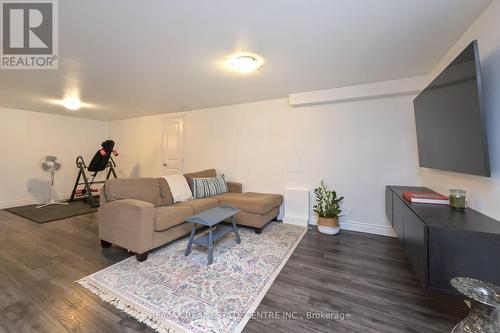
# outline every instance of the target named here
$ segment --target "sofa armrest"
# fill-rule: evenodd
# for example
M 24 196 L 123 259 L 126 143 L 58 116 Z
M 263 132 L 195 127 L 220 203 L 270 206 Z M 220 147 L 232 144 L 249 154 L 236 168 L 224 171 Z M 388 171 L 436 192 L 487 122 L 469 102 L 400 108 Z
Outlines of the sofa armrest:
M 229 192 L 232 193 L 242 193 L 242 183 L 228 181 L 226 183 L 228 187 Z
M 101 240 L 104 240 L 137 253 L 145 253 L 153 248 L 155 209 L 154 205 L 147 202 L 134 199 L 123 199 L 107 203 L 99 208 L 99 236 Z

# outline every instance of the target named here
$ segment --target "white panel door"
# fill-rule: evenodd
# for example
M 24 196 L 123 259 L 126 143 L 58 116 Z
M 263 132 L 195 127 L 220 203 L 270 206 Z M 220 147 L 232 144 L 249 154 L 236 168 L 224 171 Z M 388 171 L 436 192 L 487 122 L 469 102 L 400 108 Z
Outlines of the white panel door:
M 163 163 L 162 165 L 163 175 L 182 174 L 184 171 L 184 154 L 185 132 L 185 120 L 182 116 L 178 118 L 167 118 L 163 120 Z

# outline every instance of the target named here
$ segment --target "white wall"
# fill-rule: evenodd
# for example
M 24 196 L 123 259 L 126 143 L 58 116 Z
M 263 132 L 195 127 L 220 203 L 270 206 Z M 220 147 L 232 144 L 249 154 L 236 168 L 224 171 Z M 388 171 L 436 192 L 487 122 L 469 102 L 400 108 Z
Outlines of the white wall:
M 244 191 L 253 191 L 283 193 L 285 188 L 306 188 L 312 190 L 323 179 L 345 196 L 345 216 L 342 222 L 346 228 L 393 235 L 384 211 L 384 188 L 386 184 L 419 184 L 417 153 L 412 101 L 414 96 L 401 96 L 334 104 L 294 108 L 288 105 L 288 98 L 187 112 L 187 151 L 186 155 L 187 171 L 194 171 L 214 167 L 229 178 L 244 183 Z M 110 135 L 120 148 L 120 171 L 123 176 L 161 176 L 161 152 L 162 118 L 173 115 L 160 115 L 110 122 Z M 300 160 L 301 172 L 292 174 L 286 171 Z
M 63 168 L 56 174 L 56 192 L 59 197 L 68 197 L 70 193 L 77 174 L 77 170 L 74 162 L 77 156 L 81 155 L 88 161 L 99 148 L 102 141 L 108 138 L 108 126 L 106 122 L 34 112 L 4 108 L 0 108 L 0 166 L 0 208 L 12 207 L 40 202 L 48 198 L 49 194 L 50 175 L 41 169 L 39 163 L 43 155 L 54 155 L 60 157 L 63 163 Z
M 500 0 L 495 0 L 460 38 L 452 48 L 433 70 L 433 77 L 437 76 L 472 40 L 478 40 L 482 71 L 487 133 L 492 174 L 491 178 L 464 175 L 450 172 L 439 171 L 421 168 L 421 178 L 424 185 L 446 194 L 450 188 L 462 188 L 468 191 L 469 206 L 500 221 L 500 107 L 500 36 L 499 32 L 500 12 Z

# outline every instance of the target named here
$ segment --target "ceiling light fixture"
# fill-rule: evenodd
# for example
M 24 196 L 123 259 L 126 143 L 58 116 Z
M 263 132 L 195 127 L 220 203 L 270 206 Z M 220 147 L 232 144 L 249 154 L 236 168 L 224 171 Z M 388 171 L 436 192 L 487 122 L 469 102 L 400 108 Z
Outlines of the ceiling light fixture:
M 81 108 L 82 104 L 79 98 L 75 96 L 67 96 L 69 97 L 65 97 L 62 101 L 62 105 L 66 108 L 73 111 L 77 110 Z
M 58 105 L 62 106 L 67 109 L 72 111 L 76 111 L 80 109 L 81 108 L 95 108 L 99 107 L 93 104 L 85 103 L 82 102 L 77 94 L 74 93 L 66 95 L 67 96 L 62 99 L 47 99 L 47 102 Z
M 240 53 L 230 57 L 228 60 L 228 64 L 231 69 L 241 73 L 249 73 L 259 68 L 263 63 L 262 58 L 254 54 L 244 53 Z

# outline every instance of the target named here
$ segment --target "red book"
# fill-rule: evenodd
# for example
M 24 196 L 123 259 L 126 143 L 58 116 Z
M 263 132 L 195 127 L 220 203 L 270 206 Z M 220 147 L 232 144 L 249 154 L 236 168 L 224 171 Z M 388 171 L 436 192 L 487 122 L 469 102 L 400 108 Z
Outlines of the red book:
M 437 204 L 448 205 L 449 203 L 449 198 L 445 196 L 435 192 L 429 191 L 425 192 L 405 192 L 403 193 L 403 197 L 407 200 L 413 203 L 420 203 Z

